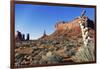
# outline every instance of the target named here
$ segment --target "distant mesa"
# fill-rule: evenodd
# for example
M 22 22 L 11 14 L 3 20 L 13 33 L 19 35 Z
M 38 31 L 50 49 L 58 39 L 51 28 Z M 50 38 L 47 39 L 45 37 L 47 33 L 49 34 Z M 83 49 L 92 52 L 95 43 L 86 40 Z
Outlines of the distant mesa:
M 71 31 L 69 30 L 78 31 L 82 31 L 80 29 L 79 20 L 80 20 L 78 16 L 77 18 L 76 18 L 73 20 L 69 22 L 63 22 L 65 21 L 59 22 L 57 22 L 55 26 L 56 31 L 64 30 Z M 88 27 L 92 28 L 93 30 L 94 28 L 94 22 L 87 17 L 85 15 L 86 20 L 87 18 L 87 23 Z
M 21 41 L 30 40 L 30 37 L 28 33 L 26 39 L 25 38 L 25 34 L 23 34 L 19 31 L 16 31 L 15 34 L 15 40 L 17 41 Z
M 69 30 L 67 31 L 72 30 L 74 29 L 75 31 L 75 29 L 78 30 L 80 30 L 80 27 L 78 22 L 79 20 L 79 18 L 77 18 L 69 22 L 63 22 L 65 21 L 59 22 L 55 25 L 55 28 L 57 31 L 62 30 Z

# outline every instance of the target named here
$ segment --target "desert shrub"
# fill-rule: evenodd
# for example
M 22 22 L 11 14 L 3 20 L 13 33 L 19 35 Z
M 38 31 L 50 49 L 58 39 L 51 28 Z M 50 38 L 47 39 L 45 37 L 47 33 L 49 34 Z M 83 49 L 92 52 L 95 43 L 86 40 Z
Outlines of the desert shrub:
M 49 58 L 50 61 L 53 61 L 56 62 L 54 61 L 59 62 L 63 59 L 62 58 L 61 56 L 57 54 L 54 54 L 50 57 Z
M 76 62 L 90 62 L 95 60 L 94 53 L 94 45 L 95 44 L 92 43 L 88 44 L 88 46 L 82 46 L 76 54 L 75 56 L 72 56 L 73 61 Z
M 42 56 L 42 61 L 45 62 L 45 60 L 47 64 L 58 63 L 61 61 L 62 61 L 63 58 L 59 55 L 51 52 L 48 52 L 46 55 Z M 42 63 L 41 62 L 41 64 L 42 64 Z

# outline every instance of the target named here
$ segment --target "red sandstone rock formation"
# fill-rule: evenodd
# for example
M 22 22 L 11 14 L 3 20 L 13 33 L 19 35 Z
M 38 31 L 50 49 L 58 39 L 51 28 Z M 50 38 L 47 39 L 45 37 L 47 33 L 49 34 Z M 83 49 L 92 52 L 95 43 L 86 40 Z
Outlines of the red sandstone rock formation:
M 80 19 L 79 18 L 75 18 L 75 19 L 69 22 L 58 22 L 55 26 L 56 31 L 59 31 L 66 30 L 66 32 L 70 32 L 79 33 L 81 32 L 81 27 L 80 29 L 79 21 Z M 88 17 L 84 17 L 87 18 L 87 22 L 88 20 L 87 24 L 89 28 L 90 27 L 92 29 L 94 29 L 94 24 L 92 20 L 91 21 Z
M 56 31 L 66 30 L 67 31 L 76 32 L 80 32 L 81 30 L 80 29 L 79 22 L 79 18 L 77 18 L 69 22 L 64 22 L 66 23 L 63 22 L 57 23 L 55 26 Z
M 54 38 L 61 36 L 75 37 L 81 37 L 81 29 L 79 23 L 80 18 L 79 20 L 79 18 L 75 18 L 75 19 L 69 22 L 63 22 L 65 21 L 59 22 L 55 25 L 55 32 L 51 35 L 54 36 L 56 37 Z M 91 32 L 95 31 L 94 24 L 94 22 L 87 17 L 84 18 L 87 18 L 87 25 L 90 29 L 91 30 L 93 31 Z M 93 35 L 92 34 L 92 36 L 93 36 Z
M 80 28 L 79 25 L 79 21 L 78 23 L 79 19 L 80 18 L 77 18 L 72 21 L 63 23 L 64 22 L 57 23 L 55 26 L 56 30 L 71 30 L 76 28 Z

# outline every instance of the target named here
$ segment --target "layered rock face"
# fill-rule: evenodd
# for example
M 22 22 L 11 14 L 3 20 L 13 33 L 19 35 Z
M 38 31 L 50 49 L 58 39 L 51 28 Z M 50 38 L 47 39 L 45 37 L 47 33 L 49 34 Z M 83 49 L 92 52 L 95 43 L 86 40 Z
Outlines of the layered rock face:
M 80 28 L 79 21 L 80 21 L 79 17 L 78 17 L 69 22 L 64 22 L 63 20 L 62 22 L 58 22 L 58 23 L 56 23 L 56 25 L 55 25 L 55 32 L 53 33 L 54 36 L 56 35 L 56 36 L 59 35 L 58 37 L 63 35 L 65 34 L 70 36 L 78 36 L 79 34 L 81 34 L 81 28 Z M 87 19 L 87 24 L 86 24 L 88 27 L 90 29 L 88 30 L 90 33 L 89 33 L 90 36 L 93 37 L 93 36 L 90 35 L 94 35 L 95 34 L 95 30 L 94 30 L 95 28 L 94 28 L 94 22 L 87 17 L 85 16 L 86 19 Z M 91 34 L 90 34 L 91 33 Z
M 55 29 L 58 30 L 75 30 L 76 28 L 76 30 L 80 29 L 80 27 L 78 21 L 79 23 L 79 18 L 77 18 L 69 22 L 59 22 L 55 25 Z

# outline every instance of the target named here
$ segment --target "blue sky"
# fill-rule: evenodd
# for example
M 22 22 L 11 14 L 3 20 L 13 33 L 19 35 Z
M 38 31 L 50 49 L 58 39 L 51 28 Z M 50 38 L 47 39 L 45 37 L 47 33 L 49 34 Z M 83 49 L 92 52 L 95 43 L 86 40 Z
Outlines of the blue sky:
M 44 31 L 45 30 L 48 35 L 49 35 L 54 32 L 55 29 L 54 26 L 58 21 L 70 21 L 76 17 L 80 16 L 83 9 L 83 8 L 79 7 L 72 7 L 56 6 L 49 6 L 39 5 L 23 4 L 16 4 L 15 7 L 15 31 L 19 30 L 21 32 L 25 34 L 29 33 L 30 34 L 30 38 L 32 39 L 36 39 L 42 36 Z M 94 20 L 94 8 L 84 8 L 86 10 L 86 17 L 87 15 L 90 19 Z

